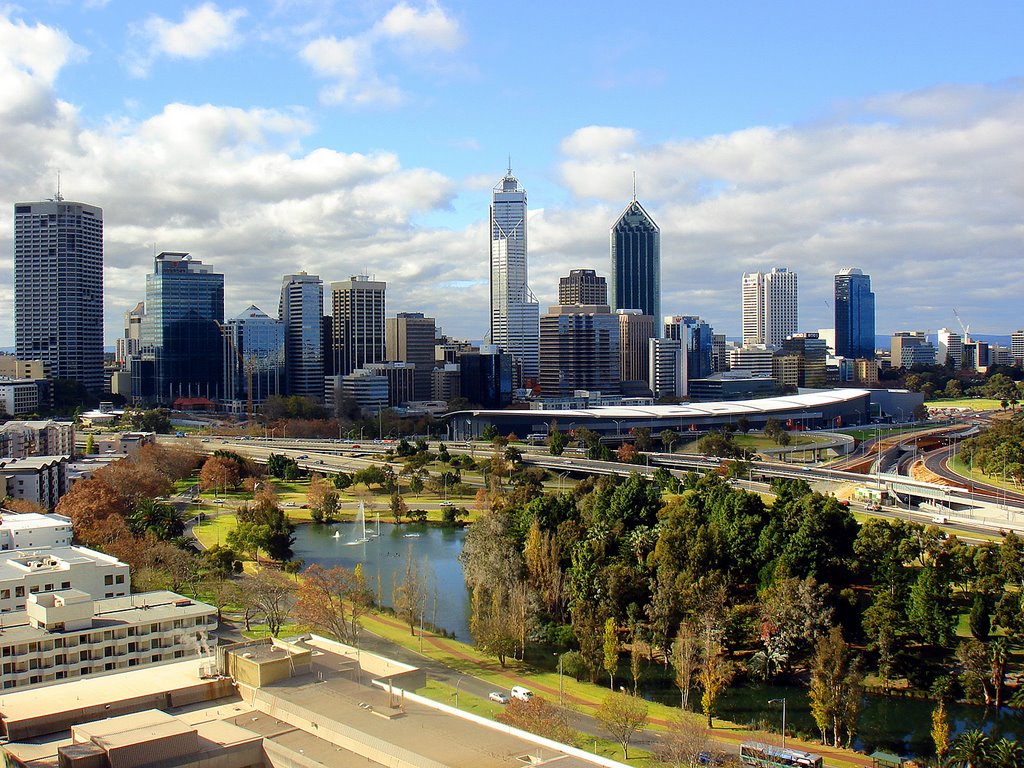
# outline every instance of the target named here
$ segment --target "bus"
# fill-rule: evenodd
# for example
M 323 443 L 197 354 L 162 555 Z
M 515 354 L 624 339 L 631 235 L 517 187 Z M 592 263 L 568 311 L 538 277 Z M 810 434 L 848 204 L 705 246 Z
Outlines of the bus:
M 757 768 L 824 768 L 822 756 L 797 750 L 785 749 L 776 746 L 753 742 L 743 742 L 740 746 L 740 759 L 743 764 L 753 766 Z

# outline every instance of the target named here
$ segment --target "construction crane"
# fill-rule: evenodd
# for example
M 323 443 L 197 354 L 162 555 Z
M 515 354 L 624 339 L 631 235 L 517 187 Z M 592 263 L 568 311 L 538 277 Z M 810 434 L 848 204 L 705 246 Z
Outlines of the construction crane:
M 236 346 L 229 331 L 220 322 L 214 321 L 225 340 L 234 353 L 246 374 L 247 408 L 247 420 L 250 425 L 252 423 L 253 415 L 252 382 L 253 364 L 252 359 L 246 360 Z
M 956 308 L 953 308 L 952 311 L 958 322 L 963 332 L 963 341 L 966 342 L 970 341 L 969 333 L 970 325 L 965 325 L 961 317 Z

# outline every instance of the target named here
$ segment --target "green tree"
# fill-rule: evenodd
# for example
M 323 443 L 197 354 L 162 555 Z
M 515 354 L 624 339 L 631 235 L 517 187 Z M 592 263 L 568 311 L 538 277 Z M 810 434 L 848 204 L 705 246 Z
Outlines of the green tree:
M 670 429 L 664 429 L 658 434 L 663 447 L 666 452 L 671 453 L 673 447 L 680 441 L 680 436 L 678 432 Z
M 952 744 L 949 753 L 949 757 L 953 764 L 965 768 L 986 768 L 992 744 L 989 738 L 983 731 L 975 729 L 961 733 Z
M 565 434 L 557 430 L 553 430 L 550 435 L 549 440 L 549 454 L 555 456 L 560 456 L 562 455 L 567 444 L 568 440 Z
M 935 645 L 945 647 L 952 641 L 956 618 L 956 610 L 949 583 L 939 573 L 935 566 L 927 566 L 922 568 L 910 592 L 908 618 L 910 627 L 926 642 Z
M 614 618 L 610 617 L 605 620 L 604 631 L 603 651 L 604 649 L 603 664 L 604 668 L 609 676 L 609 684 L 611 689 L 614 690 L 614 678 L 618 665 L 620 650 L 621 650 L 618 638 L 616 624 Z
M 809 698 L 812 716 L 821 731 L 823 743 L 828 744 L 827 733 L 831 729 L 833 736 L 833 745 L 850 744 L 855 734 L 860 711 L 862 693 L 861 676 L 840 628 L 835 626 L 828 635 L 818 640 L 812 666 Z

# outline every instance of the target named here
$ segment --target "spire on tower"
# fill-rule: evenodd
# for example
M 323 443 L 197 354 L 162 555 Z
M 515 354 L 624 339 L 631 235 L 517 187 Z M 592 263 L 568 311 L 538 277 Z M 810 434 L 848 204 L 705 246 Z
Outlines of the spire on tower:
M 633 181 L 633 193 L 632 197 L 634 203 L 637 199 L 636 190 L 636 173 L 635 169 L 632 173 Z

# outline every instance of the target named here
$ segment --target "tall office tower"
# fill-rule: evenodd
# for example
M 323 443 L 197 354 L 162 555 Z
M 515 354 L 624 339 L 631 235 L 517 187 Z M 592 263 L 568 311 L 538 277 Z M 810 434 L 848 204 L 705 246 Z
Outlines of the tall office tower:
M 948 359 L 954 368 L 959 369 L 964 367 L 964 340 L 961 335 L 947 328 L 940 328 L 937 333 L 937 345 L 936 364 L 945 365 Z
M 514 361 L 511 355 L 500 350 L 496 345 L 483 343 L 477 351 L 463 351 L 458 358 L 461 396 L 465 398 L 472 404 L 486 408 L 503 408 L 512 402 L 514 373 Z
M 610 229 L 611 275 L 611 306 L 613 310 L 624 309 L 640 309 L 643 313 L 657 318 L 661 318 L 660 279 L 660 229 L 633 194 L 633 198 Z
M 870 277 L 857 268 L 847 268 L 841 270 L 834 278 L 835 354 L 841 357 L 869 359 L 874 357 L 875 345 L 875 296 L 871 290 Z
M 384 362 L 386 358 L 385 327 L 385 300 L 386 282 L 372 280 L 367 275 L 356 275 L 345 281 L 331 283 L 335 341 L 335 373 L 343 376 L 372 363 Z
M 250 403 L 255 407 L 261 404 L 270 396 L 283 394 L 286 379 L 285 328 L 283 321 L 271 317 L 255 306 L 251 305 L 236 317 L 228 319 L 225 326 L 224 375 L 224 391 L 229 409 L 236 413 L 246 413 Z
M 285 336 L 285 359 L 286 375 L 285 390 L 288 394 L 322 399 L 324 395 L 323 308 L 323 281 L 316 275 L 310 275 L 304 271 L 283 277 L 279 306 L 279 319 L 283 323 Z
M 153 362 L 147 372 L 152 379 L 139 391 L 136 386 L 136 370 L 133 362 L 133 396 L 151 396 L 163 403 L 172 404 L 177 398 L 194 398 L 217 399 L 223 395 L 223 339 L 219 325 L 224 320 L 224 277 L 185 252 L 162 252 L 155 257 L 154 273 L 146 277 L 146 314 L 142 324 L 142 356 Z
M 535 379 L 539 371 L 539 306 L 528 286 L 527 211 L 527 195 L 509 168 L 506 174 L 493 190 L 490 211 L 490 311 L 491 315 L 490 342 L 520 361 L 524 378 Z
M 569 276 L 560 278 L 558 304 L 563 305 L 604 305 L 608 304 L 608 298 L 607 283 L 605 278 L 597 275 L 594 270 L 584 269 L 570 270 Z
M 778 347 L 789 336 L 797 332 L 798 322 L 798 293 L 797 274 L 784 268 L 774 268 L 769 272 L 744 273 L 742 280 L 742 333 L 744 346 L 763 344 Z
M 656 399 L 667 397 L 678 398 L 686 396 L 687 388 L 686 360 L 679 339 L 651 338 L 649 342 L 649 370 L 648 377 L 650 389 Z
M 616 312 L 619 322 L 620 368 L 624 391 L 629 388 L 629 384 L 642 383 L 647 386 L 649 367 L 649 340 L 656 336 L 654 318 L 649 315 L 644 315 L 639 309 L 623 309 Z
M 914 365 L 934 365 L 936 361 L 936 349 L 923 331 L 914 331 L 912 332 L 897 332 L 892 335 L 890 350 L 890 362 L 893 368 L 909 368 Z
M 712 366 L 713 372 L 717 373 L 722 372 L 728 369 L 728 360 L 726 350 L 726 334 L 712 334 Z
M 1011 335 L 1011 344 L 1010 351 L 1015 365 L 1024 365 L 1024 330 L 1016 330 Z
M 610 313 L 608 305 L 556 305 L 549 308 L 549 312 L 540 318 L 540 388 L 544 397 L 567 397 L 576 389 L 595 390 L 605 394 L 616 394 L 620 392 L 620 374 L 619 317 Z
M 713 330 L 710 325 L 696 316 L 683 316 L 677 315 L 664 317 L 664 337 L 680 340 L 687 359 L 687 376 L 692 379 L 705 378 L 714 372 L 713 359 Z
M 138 302 L 134 308 L 124 315 L 124 335 L 116 340 L 115 355 L 115 362 L 123 368 L 128 367 L 130 358 L 138 356 L 141 352 L 142 322 L 145 315 L 145 302 Z
M 434 365 L 434 349 L 436 341 L 436 328 L 434 318 L 427 318 L 421 313 L 399 313 L 395 318 L 387 318 L 385 330 L 386 342 L 386 359 L 390 362 L 400 362 L 415 364 L 413 400 L 429 400 L 431 396 L 431 378 Z
M 42 359 L 51 379 L 75 379 L 91 392 L 102 393 L 104 381 L 103 356 L 103 213 L 101 208 L 83 203 L 65 201 L 59 193 L 50 201 L 17 203 L 14 213 L 14 310 L 16 355 L 20 359 Z

